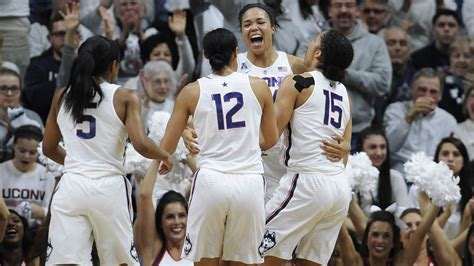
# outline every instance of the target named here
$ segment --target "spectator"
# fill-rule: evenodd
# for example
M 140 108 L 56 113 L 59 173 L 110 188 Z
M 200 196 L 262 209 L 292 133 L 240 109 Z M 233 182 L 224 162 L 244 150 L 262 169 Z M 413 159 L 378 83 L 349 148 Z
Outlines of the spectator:
M 7 64 L 4 62 L 0 68 L 0 162 L 2 162 L 12 158 L 11 142 L 11 138 L 14 128 L 27 124 L 34 125 L 44 128 L 40 117 L 34 112 L 21 106 L 19 102 L 21 93 L 21 79 L 18 67 L 12 63 Z
M 389 144 L 391 148 L 392 168 L 404 173 L 403 165 L 413 153 L 422 151 L 429 156 L 434 156 L 435 150 L 433 143 L 438 143 L 443 138 L 448 136 L 456 125 L 456 121 L 453 116 L 437 106 L 441 98 L 441 82 L 437 72 L 429 68 L 425 68 L 415 73 L 411 87 L 411 92 L 412 100 L 408 101 L 392 103 L 387 108 L 383 121 Z
M 392 64 L 392 70 L 393 68 L 391 87 L 386 100 L 386 105 L 398 101 L 410 100 L 409 86 L 414 72 L 413 68 L 409 61 L 410 39 L 409 35 L 402 28 L 396 27 L 391 27 L 386 29 L 384 35 L 384 39 L 387 46 Z
M 466 30 L 469 37 L 474 38 L 474 0 L 463 0 L 462 11 L 462 16 L 465 27 Z
M 452 114 L 456 119 L 458 123 L 464 121 L 466 117 L 463 111 L 462 103 L 464 96 L 464 92 L 469 86 L 474 85 L 474 43 L 468 38 L 464 36 L 459 36 L 451 45 L 449 50 L 450 60 L 450 64 L 443 82 L 444 85 L 442 98 L 439 104 L 439 107 Z
M 409 85 L 414 72 L 413 66 L 409 61 L 409 56 L 410 38 L 406 32 L 402 28 L 396 27 L 389 27 L 384 32 L 384 39 L 388 49 L 390 58 L 392 65 L 392 78 L 389 92 L 383 96 L 376 96 L 374 105 L 376 117 L 373 119 L 379 124 L 381 124 L 386 107 L 393 102 L 400 101 L 410 100 Z
M 27 219 L 23 217 L 14 210 L 10 209 L 10 214 L 8 220 L 7 228 L 5 234 L 5 236 L 0 246 L 0 260 L 2 263 L 2 265 L 36 265 L 29 258 L 29 254 L 32 244 L 32 238 Z
M 370 33 L 377 34 L 381 37 L 383 36 L 383 29 L 387 24 L 390 17 L 390 10 L 388 9 L 388 5 L 386 0 L 363 0 L 362 5 L 361 13 L 361 17 L 362 21 L 366 24 L 367 28 Z
M 49 26 L 49 32 L 48 39 L 51 44 L 51 47 L 39 56 L 32 59 L 30 65 L 28 66 L 25 78 L 25 85 L 22 97 L 25 106 L 39 114 L 44 124 L 45 124 L 51 104 L 52 99 L 56 88 L 56 81 L 61 62 L 62 52 L 64 44 L 64 40 L 66 33 L 66 22 L 59 13 L 51 22 Z
M 449 208 L 445 208 L 445 211 L 449 213 L 448 219 L 445 225 L 443 224 L 445 232 L 449 239 L 453 239 L 460 234 L 462 230 L 460 231 L 463 211 L 473 195 L 471 188 L 472 178 L 472 172 L 470 168 L 469 159 L 466 148 L 460 140 L 453 137 L 448 137 L 441 140 L 436 147 L 434 159 L 435 162 L 444 161 L 452 171 L 454 176 L 459 176 L 459 181 L 458 186 L 460 187 L 461 199 L 457 206 L 453 206 L 453 211 Z M 409 196 L 411 203 L 411 207 L 418 207 L 418 198 L 417 200 L 418 190 L 414 187 L 410 187 Z
M 444 70 L 449 66 L 449 49 L 460 29 L 461 22 L 455 11 L 444 9 L 439 9 L 433 17 L 432 22 L 433 27 L 432 32 L 434 36 L 434 41 L 428 45 L 415 52 L 410 56 L 415 70 L 418 70 L 425 67 L 432 68 L 439 71 Z
M 0 171 L 2 175 L 0 182 L 3 197 L 6 203 L 9 208 L 18 208 L 21 212 L 23 216 L 29 220 L 30 224 L 39 223 L 39 220 L 45 217 L 54 186 L 54 176 L 48 172 L 46 168 L 37 163 L 38 155 L 38 147 L 43 137 L 41 129 L 35 126 L 29 125 L 25 125 L 15 129 L 14 137 L 14 158 L 0 164 Z
M 402 174 L 394 169 L 390 169 L 390 157 L 388 141 L 382 129 L 375 127 L 370 127 L 361 131 L 360 138 L 358 142 L 358 151 L 367 153 L 371 161 L 373 166 L 379 170 L 379 174 L 378 187 L 376 192 L 371 199 L 360 197 L 359 204 L 366 215 L 370 215 L 370 209 L 371 205 L 377 205 L 383 210 L 393 203 L 396 203 L 397 208 L 408 206 L 407 194 L 408 190 Z
M 332 27 L 344 33 L 351 42 L 354 48 L 354 58 L 352 64 L 346 71 L 346 76 L 343 82 L 347 89 L 352 100 L 353 129 L 352 144 L 352 151 L 355 151 L 358 136 L 362 129 L 368 127 L 371 123 L 375 115 L 373 104 L 374 96 L 384 96 L 389 90 L 392 72 L 389 55 L 386 47 L 382 39 L 375 35 L 370 33 L 361 26 L 361 22 L 356 19 L 358 12 L 358 2 L 355 0 L 331 0 L 331 5 L 329 9 L 329 14 L 332 19 Z
M 140 77 L 141 83 L 143 84 L 144 94 L 142 116 L 143 121 L 149 121 L 154 112 L 159 111 L 164 111 L 171 114 L 174 106 L 174 97 L 176 90 L 176 77 L 171 67 L 168 63 L 161 61 L 151 61 L 146 64 Z
M 465 114 L 469 117 L 463 122 L 458 124 L 454 130 L 454 136 L 458 138 L 463 142 L 467 149 L 471 161 L 474 161 L 474 140 L 473 136 L 474 128 L 474 84 L 467 89 L 464 98 L 464 102 L 463 107 Z

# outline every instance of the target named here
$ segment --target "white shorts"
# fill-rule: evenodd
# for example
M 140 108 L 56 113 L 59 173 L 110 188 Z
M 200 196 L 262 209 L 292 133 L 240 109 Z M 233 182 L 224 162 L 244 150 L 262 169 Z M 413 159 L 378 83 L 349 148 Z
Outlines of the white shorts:
M 197 262 L 204 258 L 221 258 L 226 261 L 234 261 L 248 264 L 263 263 L 263 257 L 260 257 L 257 251 L 264 231 L 265 221 L 264 198 L 264 177 L 259 174 L 229 174 L 201 168 L 194 177 L 190 199 L 187 226 L 187 233 L 182 254 L 182 258 Z
M 95 239 L 99 258 L 102 265 L 115 265 L 125 263 L 129 265 L 139 265 L 138 258 L 133 239 L 132 225 L 131 188 L 129 181 L 124 176 L 116 176 L 101 178 L 88 178 L 80 175 L 64 174 L 58 184 L 51 205 L 51 220 L 49 228 L 49 234 L 47 254 L 47 265 L 66 264 L 91 265 L 91 253 L 93 240 Z
M 328 263 L 337 240 L 339 231 L 347 214 L 351 197 L 351 190 L 343 174 L 328 176 L 319 174 L 289 173 L 282 178 L 273 198 L 266 205 L 266 230 L 258 252 L 268 256 L 272 256 L 287 260 L 294 257 L 311 261 L 324 265 Z
M 272 197 L 275 191 L 279 184 L 281 177 L 286 174 L 286 168 L 280 161 L 279 149 L 275 147 L 269 150 L 262 153 L 262 157 L 264 168 L 264 175 L 266 179 L 266 183 L 265 202 L 268 202 Z M 280 144 L 275 144 L 278 145 Z

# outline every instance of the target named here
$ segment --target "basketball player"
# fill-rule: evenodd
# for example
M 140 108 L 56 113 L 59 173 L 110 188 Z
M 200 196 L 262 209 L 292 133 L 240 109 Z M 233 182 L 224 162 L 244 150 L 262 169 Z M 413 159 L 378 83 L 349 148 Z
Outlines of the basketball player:
M 317 70 L 299 75 L 291 75 L 285 79 L 280 87 L 275 104 L 279 134 L 285 130 L 285 143 L 284 162 L 288 171 L 282 178 L 273 196 L 266 206 L 266 231 L 258 252 L 265 255 L 265 265 L 277 265 L 296 256 L 298 265 L 316 265 L 327 264 L 331 255 L 341 226 L 347 214 L 350 198 L 350 188 L 342 174 L 345 168 L 343 160 L 332 162 L 323 154 L 319 144 L 334 135 L 342 135 L 350 143 L 351 131 L 351 119 L 350 102 L 345 86 L 340 82 L 344 77 L 345 69 L 352 63 L 353 50 L 350 42 L 338 31 L 331 30 L 319 34 L 315 41 L 315 58 L 319 61 Z
M 57 190 L 52 200 L 47 257 L 47 265 L 68 264 L 91 265 L 91 251 L 94 238 L 101 264 L 107 265 L 118 264 L 139 265 L 132 234 L 132 221 L 130 184 L 124 176 L 123 157 L 126 141 L 128 135 L 135 149 L 143 156 L 152 159 L 163 160 L 163 169 L 171 169 L 170 155 L 146 136 L 140 114 L 140 102 L 136 93 L 111 83 L 116 80 L 119 63 L 119 48 L 116 42 L 100 36 L 88 38 L 80 47 L 77 58 L 73 62 L 71 78 L 65 90 L 56 93 L 47 121 L 43 149 L 45 155 L 64 166 L 64 174 L 57 186 Z M 64 141 L 66 151 L 57 145 L 61 137 Z
M 187 230 L 183 252 L 184 258 L 194 261 L 196 265 L 219 265 L 219 257 L 231 265 L 256 264 L 263 262 L 263 257 L 259 256 L 257 250 L 264 227 L 264 188 L 263 167 L 261 159 L 261 149 L 265 150 L 273 146 L 277 140 L 277 131 L 271 94 L 264 81 L 241 73 L 234 72 L 237 54 L 237 40 L 231 32 L 225 29 L 217 29 L 207 33 L 203 40 L 204 54 L 210 61 L 213 73 L 186 86 L 177 97 L 173 113 L 167 127 L 161 146 L 170 153 L 174 152 L 179 139 L 187 124 L 188 118 L 192 114 L 195 130 L 200 137 L 199 146 L 200 152 L 197 158 L 199 169 L 195 175 L 191 191 Z
M 280 84 L 285 77 L 294 73 L 299 74 L 311 70 L 303 63 L 303 59 L 280 51 L 276 51 L 273 46 L 273 35 L 277 29 L 278 25 L 275 16 L 268 6 L 257 3 L 246 5 L 239 13 L 239 18 L 242 37 L 248 49 L 248 52 L 238 54 L 236 71 L 242 73 L 261 78 L 265 81 L 270 89 L 274 101 Z M 280 152 L 283 147 L 281 140 L 274 147 L 262 153 L 262 157 L 264 164 L 264 175 L 267 181 L 265 199 L 266 202 L 270 199 L 282 176 L 286 173 L 286 169 L 280 161 Z M 325 151 L 330 158 L 337 161 L 342 157 L 342 154 L 346 155 L 350 149 L 349 143 L 345 143 L 341 136 L 334 136 L 334 140 L 340 142 L 340 144 L 325 140 L 327 146 Z M 185 141 L 191 152 L 197 153 L 197 139 L 193 139 L 189 133 L 185 133 Z

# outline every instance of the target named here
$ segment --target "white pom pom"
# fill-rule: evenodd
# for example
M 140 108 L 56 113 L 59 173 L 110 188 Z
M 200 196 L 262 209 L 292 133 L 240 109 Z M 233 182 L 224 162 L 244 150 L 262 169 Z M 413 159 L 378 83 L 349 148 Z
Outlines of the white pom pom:
M 404 164 L 404 167 L 406 175 L 406 180 L 413 183 L 419 190 L 426 192 L 434 204 L 441 207 L 450 204 L 457 204 L 461 197 L 459 184 L 459 177 L 453 177 L 453 173 L 445 163 L 443 162 L 436 163 L 422 152 L 413 154 L 412 155 L 409 161 Z
M 125 158 L 124 157 L 125 160 L 124 165 L 126 174 L 131 174 L 139 176 L 144 176 L 152 161 L 152 160 L 146 158 L 142 156 L 136 151 L 131 143 L 128 143 L 126 147 Z
M 63 165 L 59 164 L 45 156 L 42 151 L 42 142 L 41 142 L 38 147 L 38 151 L 39 155 L 38 159 L 41 164 L 45 166 L 48 171 L 52 173 L 54 177 L 60 176 L 62 175 Z M 64 148 L 64 146 L 62 142 L 60 142 L 59 145 Z
M 378 186 L 379 172 L 377 168 L 373 166 L 371 161 L 365 152 L 361 152 L 349 156 L 348 163 L 345 170 L 345 175 L 352 189 L 360 193 L 362 197 L 371 199 L 370 198 L 377 193 L 376 192 Z

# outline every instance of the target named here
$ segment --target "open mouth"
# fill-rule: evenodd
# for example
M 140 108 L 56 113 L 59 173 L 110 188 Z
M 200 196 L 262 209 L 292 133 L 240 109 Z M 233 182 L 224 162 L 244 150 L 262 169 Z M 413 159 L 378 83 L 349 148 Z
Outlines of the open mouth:
M 257 34 L 258 35 L 252 35 L 250 38 L 251 43 L 255 45 L 259 45 L 262 44 L 263 40 L 263 37 L 262 36 Z
M 8 229 L 5 233 L 6 236 L 11 237 L 16 235 L 17 231 L 15 228 L 12 228 Z

